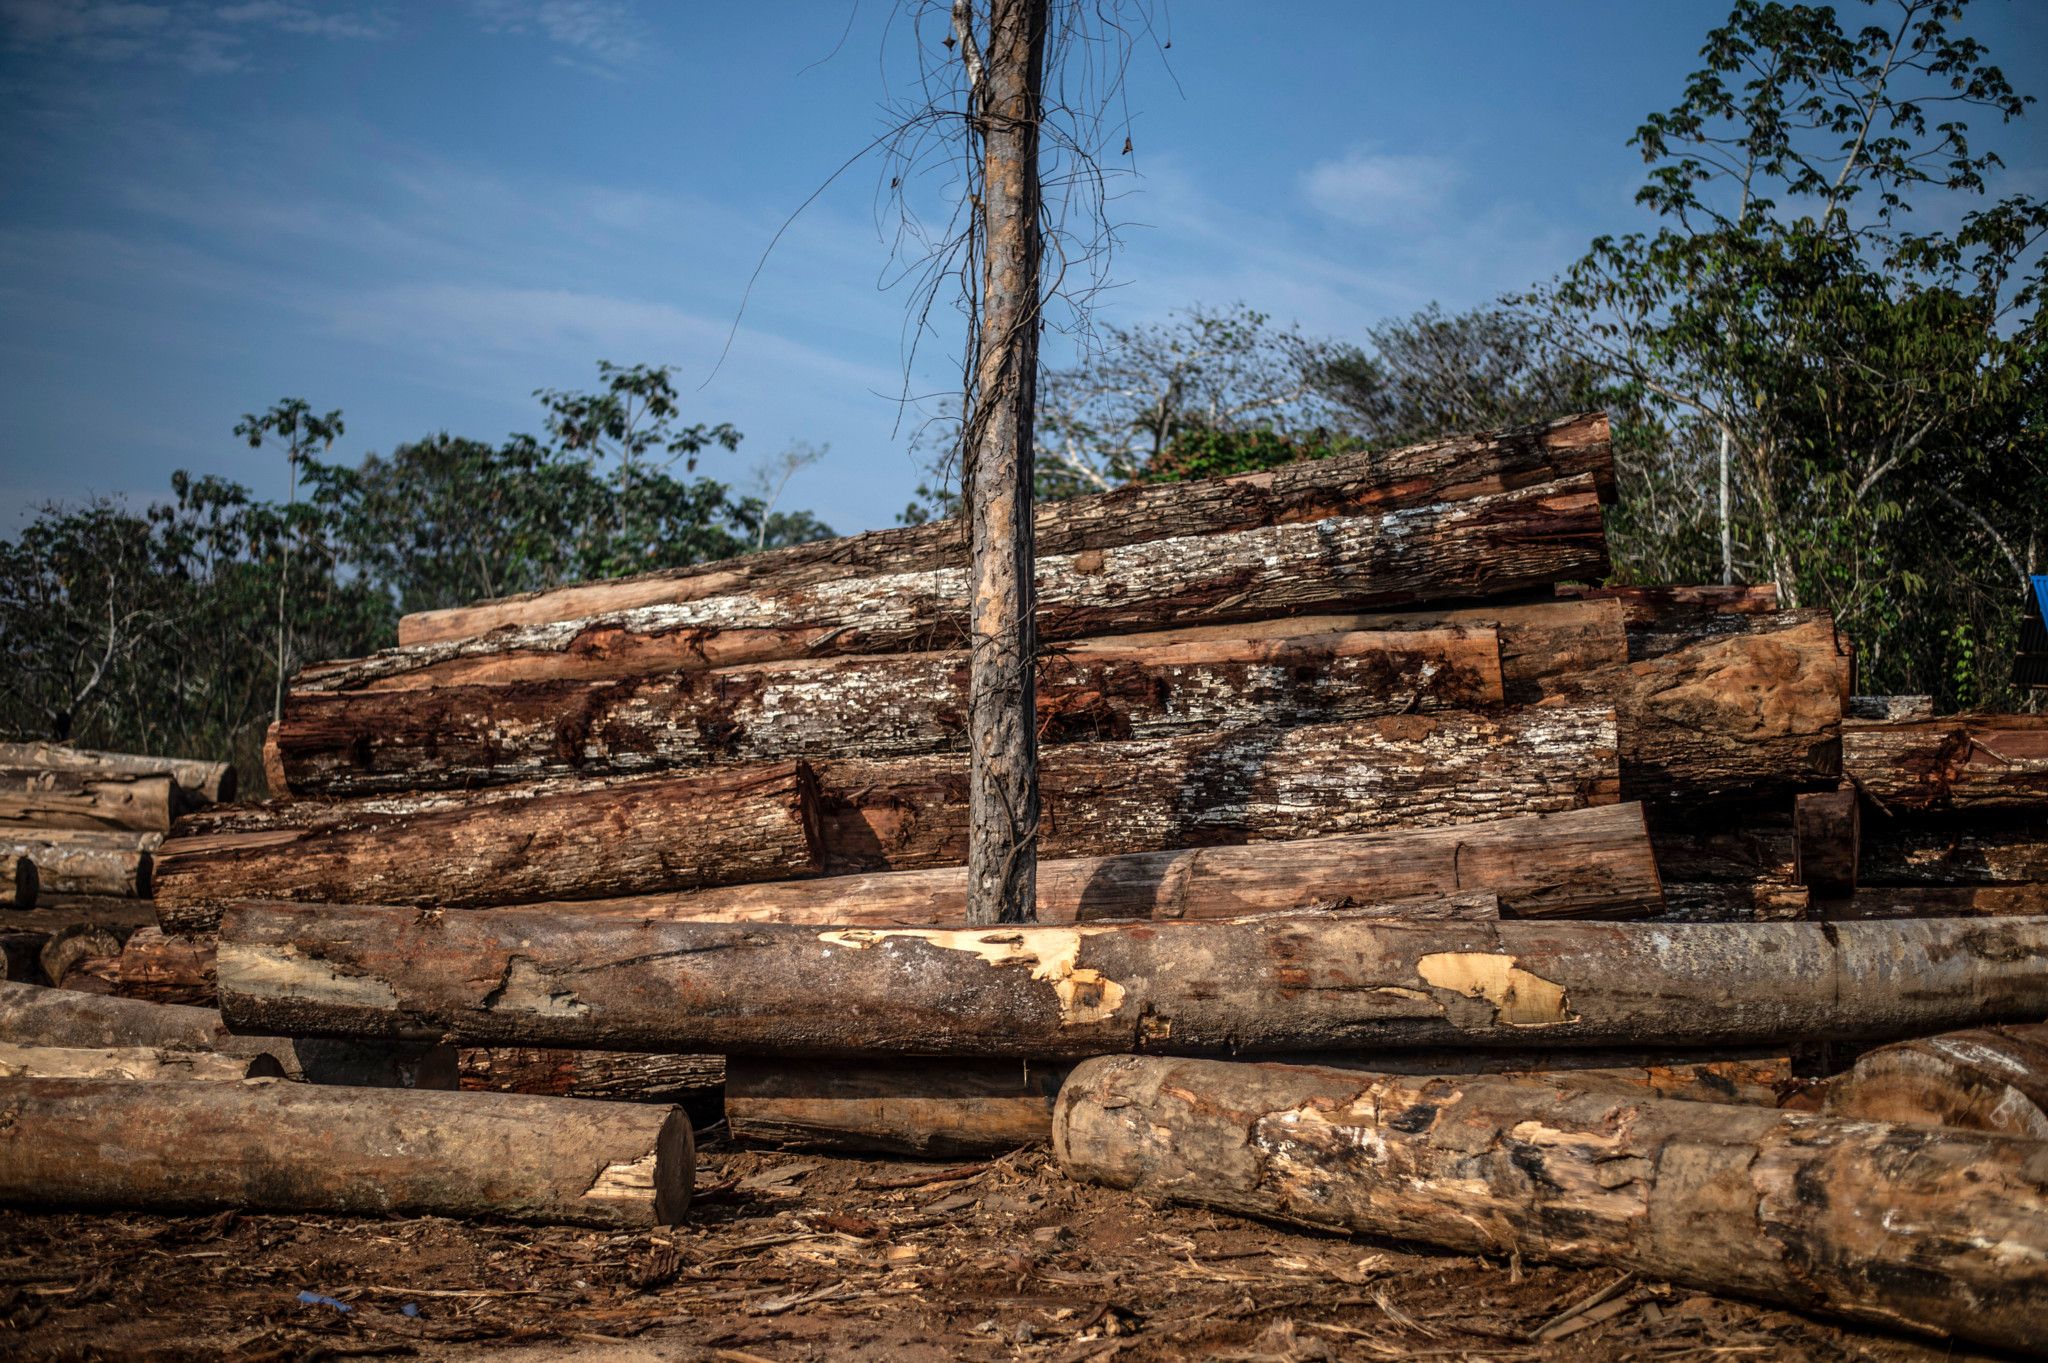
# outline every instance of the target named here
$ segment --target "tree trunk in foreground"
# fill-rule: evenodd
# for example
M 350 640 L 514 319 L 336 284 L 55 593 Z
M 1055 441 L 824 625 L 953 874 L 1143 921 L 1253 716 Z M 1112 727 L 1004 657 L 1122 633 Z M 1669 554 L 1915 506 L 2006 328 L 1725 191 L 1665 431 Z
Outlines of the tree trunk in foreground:
M 62 770 L 115 777 L 169 775 L 193 806 L 234 800 L 237 790 L 237 776 L 231 763 L 95 751 L 47 742 L 0 743 L 0 766 Z
M 230 1085 L 76 1079 L 0 1080 L 0 1200 L 8 1204 L 146 1211 L 263 1210 L 361 1215 L 437 1215 L 583 1224 L 627 1231 L 675 1223 L 688 1208 L 695 1158 L 689 1124 L 678 1109 L 494 1094 L 353 1089 L 345 1092 L 272 1080 Z
M 1609 424 L 1604 413 L 1587 413 L 1532 426 L 1285 466 L 1267 471 L 1163 486 L 1137 485 L 1036 506 L 1034 537 L 1040 555 L 1069 554 L 1182 536 L 1221 533 L 1464 500 L 1584 474 L 1592 475 L 1604 500 L 1612 500 L 1614 481 Z M 397 635 L 401 646 L 472 638 L 499 629 L 543 624 L 750 591 L 785 591 L 823 581 L 967 566 L 969 538 L 958 520 L 949 519 L 793 546 L 710 563 L 558 588 L 401 617 Z
M 31 838 L 40 827 L 165 832 L 184 808 L 182 794 L 170 776 L 105 774 L 62 770 L 0 767 L 0 831 L 16 838 Z
M 1047 923 L 1125 919 L 1218 918 L 1316 908 L 1387 906 L 1392 914 L 1413 912 L 1408 900 L 1479 892 L 1497 896 L 1502 914 L 1515 917 L 1632 917 L 1652 914 L 1663 904 L 1657 865 L 1645 831 L 1642 805 L 1624 804 L 1508 818 L 1441 829 L 1408 829 L 1300 840 L 1046 861 L 1038 867 L 1038 919 Z M 918 871 L 844 875 L 801 881 L 726 887 L 679 894 L 539 906 L 567 913 L 592 912 L 653 918 L 878 926 L 964 924 L 966 872 L 952 867 Z
M 1914 722 L 1851 722 L 1843 727 L 1844 772 L 1882 812 L 1939 810 L 1975 813 L 2004 810 L 2038 813 L 2048 809 L 2048 715 L 1962 715 Z
M 1537 921 L 1403 923 L 1314 915 L 1177 923 L 979 928 L 846 928 L 579 918 L 515 909 L 472 914 L 344 906 L 237 905 L 223 923 L 218 971 L 224 1018 L 245 1031 L 675 1052 L 1073 1057 L 1116 1051 L 1260 1053 L 1430 1047 L 1676 1047 L 1899 1037 L 1975 1023 L 2034 1020 L 2048 1013 L 2048 919 L 1683 925 Z
M 1196 535 L 1038 560 L 1036 625 L 1040 640 L 1060 640 L 1287 616 L 1503 597 L 1605 569 L 1606 551 L 1599 502 L 1591 479 L 1581 477 L 1466 502 L 1218 535 Z M 589 680 L 817 656 L 952 648 L 970 642 L 971 576 L 962 568 L 942 568 L 880 577 L 833 580 L 781 593 L 738 594 L 513 630 L 473 640 L 392 649 L 361 659 L 308 666 L 294 680 L 298 691 L 389 689 L 544 679 Z
M 502 1092 L 602 1100 L 672 1103 L 713 1096 L 725 1081 L 726 1064 L 722 1057 L 707 1055 L 669 1055 L 524 1048 L 464 1048 L 459 1051 L 460 1085 L 463 1090 Z
M 119 1079 L 142 1081 L 181 1080 L 236 1082 L 250 1078 L 287 1078 L 280 1062 L 272 1055 L 231 1056 L 209 1052 L 150 1047 L 66 1048 L 21 1045 L 0 1041 L 0 1078 Z
M 579 786 L 493 800 L 451 803 L 404 815 L 340 809 L 294 827 L 296 812 L 279 827 L 173 838 L 157 851 L 156 896 L 163 925 L 186 930 L 206 927 L 221 901 L 241 897 L 305 900 L 416 902 L 459 907 L 673 890 L 740 881 L 789 878 L 817 872 L 821 862 L 812 774 L 801 764 L 786 763 L 677 777 Z
M 152 848 L 158 834 L 108 834 L 106 843 L 55 837 L 70 830 L 36 828 L 0 831 L 0 853 L 26 856 L 35 863 L 40 893 L 137 898 L 149 897 Z
M 159 1003 L 212 1007 L 216 1004 L 215 951 L 212 941 L 164 932 L 159 928 L 145 927 L 133 932 L 122 946 L 116 966 L 117 991 L 121 996 Z
M 1833 791 L 1802 793 L 1795 796 L 1794 819 L 1797 880 L 1817 894 L 1833 897 L 1853 892 L 1857 885 L 1861 842 L 1860 800 L 1854 787 L 1846 784 Z
M 342 797 L 425 789 L 463 789 L 550 777 L 620 775 L 730 763 L 844 756 L 878 758 L 967 749 L 970 658 L 958 651 L 827 659 L 593 682 L 545 681 L 398 691 L 294 693 L 270 735 L 267 763 L 283 773 L 272 789 L 298 796 Z M 1482 708 L 1503 702 L 1498 631 L 1459 627 L 1424 631 L 1385 630 L 1186 640 L 1169 633 L 1132 639 L 1086 640 L 1039 657 L 1036 681 L 1037 734 L 1042 743 L 1154 737 L 1256 723 L 1297 724 L 1411 712 Z
M 34 908 L 40 891 L 40 877 L 36 862 L 28 852 L 0 845 L 0 906 L 25 910 Z
M 1430 1243 L 1463 1252 L 1608 1266 L 1712 1290 L 2015 1349 L 2038 1348 L 2048 1285 L 2048 1143 L 1926 1128 L 1841 1121 L 1815 1115 L 1624 1096 L 1559 1079 L 1374 1077 L 1332 1069 L 1106 1056 L 1079 1067 L 1063 1087 L 1054 1118 L 1054 1151 L 1068 1175 L 1160 1198 L 1309 1226 Z
M 337 1041 L 230 1034 L 216 1010 L 93 995 L 26 984 L 0 982 L 0 1042 L 33 1047 L 68 1048 L 150 1048 L 176 1052 L 211 1053 L 248 1060 L 269 1055 L 290 1079 L 340 1086 L 448 1089 L 456 1086 L 455 1052 L 447 1047 L 368 1045 Z
M 1899 1042 L 1865 1053 L 1847 1073 L 1827 1085 L 1825 1110 L 1831 1115 L 1866 1120 L 1963 1128 L 2048 1141 L 2048 1023 L 1972 1029 Z

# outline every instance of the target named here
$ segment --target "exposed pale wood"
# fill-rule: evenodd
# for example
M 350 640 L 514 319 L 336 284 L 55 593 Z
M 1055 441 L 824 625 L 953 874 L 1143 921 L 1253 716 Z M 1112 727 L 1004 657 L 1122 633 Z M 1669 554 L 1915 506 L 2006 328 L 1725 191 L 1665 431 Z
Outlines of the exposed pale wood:
M 1882 811 L 2048 811 L 2048 715 L 1975 714 L 1905 722 L 1850 721 L 1843 728 L 1844 773 Z
M 1833 1115 L 1866 1120 L 1955 1127 L 2048 1141 L 2048 1023 L 1971 1029 L 1899 1042 L 1865 1053 L 1847 1073 L 1827 1085 L 1825 1110 Z
M 1835 896 L 1852 892 L 1857 885 L 1861 840 L 1860 801 L 1854 787 L 1846 784 L 1833 791 L 1800 793 L 1795 797 L 1794 818 L 1798 880 L 1817 894 Z
M 461 1089 L 639 1102 L 676 1102 L 713 1096 L 725 1081 L 726 1063 L 722 1057 L 709 1055 L 673 1055 L 502 1047 L 494 1048 L 461 1048 L 459 1054 Z
M 218 971 L 224 1017 L 241 1030 L 675 1052 L 1073 1057 L 1122 1050 L 1261 1053 L 1443 1046 L 1702 1046 L 1898 1037 L 1962 1025 L 2048 1016 L 2048 919 L 1691 925 L 1539 921 L 1402 923 L 1360 918 L 1275 916 L 1210 922 L 984 928 L 846 928 L 579 918 L 515 909 L 472 914 L 341 906 L 236 905 L 224 920 Z
M 170 775 L 192 805 L 233 801 L 238 783 L 232 763 L 98 751 L 45 742 L 0 743 L 0 766 L 66 770 L 90 774 L 119 776 Z
M 1079 1067 L 1063 1087 L 1054 1118 L 1054 1151 L 1070 1176 L 1238 1214 L 1440 1245 L 1457 1251 L 1603 1265 L 1691 1286 L 2010 1348 L 2037 1348 L 2048 1289 L 2048 1143 L 1933 1128 L 1843 1121 L 1812 1114 L 1629 1097 L 1553 1079 L 1372 1077 L 1333 1069 L 1106 1056 Z
M 438 1215 L 584 1224 L 626 1230 L 672 1224 L 685 1213 L 692 1189 L 694 1157 L 690 1126 L 678 1109 L 497 1094 L 324 1088 L 272 1079 L 231 1084 L 83 1079 L 0 1079 L 0 1202 L 16 1205 L 147 1211 L 263 1210 L 371 1215 Z
M 125 997 L 143 999 L 159 1003 L 213 1006 L 216 1000 L 214 966 L 215 950 L 212 940 L 167 933 L 156 927 L 144 927 L 131 934 L 123 944 L 116 965 L 116 992 Z
M 1935 718 L 1933 697 L 1925 695 L 1858 695 L 1851 697 L 1845 715 L 1849 718 L 1864 720 L 1891 721 L 1908 721 Z
M 69 831 L 38 828 L 15 830 L 0 834 L 0 855 L 19 855 L 35 864 L 39 890 L 61 895 L 96 895 L 131 898 L 148 897 L 152 853 L 137 847 L 108 847 L 68 841 L 43 841 L 49 835 Z M 161 835 L 135 835 L 154 839 Z
M 210 1052 L 153 1047 L 65 1048 L 20 1045 L 0 1040 L 0 1079 L 25 1078 L 160 1080 L 235 1082 L 250 1078 L 285 1078 L 283 1066 L 272 1055 L 231 1056 Z
M 1776 583 L 1745 585 L 1592 586 L 1570 583 L 1556 586 L 1557 596 L 1574 599 L 1613 599 L 1621 604 L 1630 628 L 1677 627 L 1687 622 L 1715 617 L 1768 614 L 1779 610 L 1779 595 Z
M 1194 535 L 1039 559 L 1037 631 L 1047 641 L 1161 628 L 1505 596 L 1605 567 L 1605 542 L 1594 484 L 1584 475 L 1494 496 L 1373 515 L 1213 535 Z M 303 691 L 398 688 L 552 678 L 589 680 L 810 656 L 956 647 L 967 640 L 968 573 L 951 567 L 873 577 L 839 579 L 777 593 L 737 594 L 510 630 L 480 639 L 400 647 L 362 659 L 310 666 L 294 682 Z
M 39 827 L 165 832 L 184 807 L 181 792 L 170 776 L 88 772 L 25 767 L 0 767 L 0 831 L 13 838 L 32 838 Z
M 969 659 L 958 651 L 791 662 L 603 681 L 539 681 L 407 691 L 295 692 L 271 732 L 270 750 L 283 779 L 272 788 L 301 796 L 340 796 L 486 785 L 555 776 L 625 774 L 729 762 L 841 756 L 900 756 L 966 749 Z M 1477 626 L 1419 631 L 1369 630 L 1262 637 L 1095 639 L 1045 649 L 1036 678 L 1039 741 L 1152 737 L 1258 722 L 1293 724 L 1500 704 L 1503 699 L 1499 631 Z
M 1613 470 L 1608 417 L 1593 412 L 1494 433 L 1452 437 L 1390 451 L 1356 454 L 1230 477 L 1163 486 L 1142 484 L 1036 507 L 1034 539 L 1041 555 L 1071 554 L 1180 536 L 1221 533 L 1467 499 L 1588 473 L 1611 501 Z M 832 580 L 966 565 L 967 537 L 961 522 L 948 519 L 613 580 L 585 583 L 401 617 L 397 633 L 401 646 L 469 638 L 489 632 L 748 591 L 781 591 Z
M 466 906 L 639 893 L 808 874 L 821 867 L 815 794 L 808 767 L 783 763 L 608 784 L 593 783 L 474 802 L 421 802 L 403 813 L 385 813 L 373 805 L 311 813 L 290 806 L 274 827 L 182 835 L 166 842 L 156 854 L 155 877 L 160 920 L 168 929 L 205 930 L 224 899 L 250 896 L 314 901 L 364 899 Z
M 35 907 L 40 888 L 40 878 L 36 861 L 27 849 L 0 844 L 0 907 L 28 910 Z

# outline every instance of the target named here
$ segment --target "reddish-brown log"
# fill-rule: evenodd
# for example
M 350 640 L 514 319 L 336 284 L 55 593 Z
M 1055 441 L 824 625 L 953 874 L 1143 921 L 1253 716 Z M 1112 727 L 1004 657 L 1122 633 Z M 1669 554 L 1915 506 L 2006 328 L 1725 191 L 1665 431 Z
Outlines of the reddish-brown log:
M 1906 722 L 1851 721 L 1843 726 L 1844 774 L 1882 811 L 2040 811 L 2048 808 L 2048 716 L 1976 714 Z
M 131 934 L 122 946 L 115 968 L 117 994 L 159 1003 L 215 1006 L 215 949 L 212 940 L 177 934 L 167 934 L 157 927 L 143 927 Z

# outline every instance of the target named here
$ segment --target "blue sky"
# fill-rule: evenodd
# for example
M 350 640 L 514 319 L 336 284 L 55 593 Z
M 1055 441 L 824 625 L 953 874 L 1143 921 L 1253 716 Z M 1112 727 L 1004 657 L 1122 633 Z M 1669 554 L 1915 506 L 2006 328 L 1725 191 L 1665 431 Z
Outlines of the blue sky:
M 220 472 L 281 496 L 283 469 L 229 435 L 238 414 L 291 394 L 346 413 L 345 458 L 444 429 L 491 440 L 539 425 L 531 390 L 591 383 L 597 359 L 676 364 L 692 419 L 734 422 L 747 436 L 739 454 L 707 456 L 706 471 L 735 482 L 794 441 L 831 447 L 785 494 L 845 532 L 889 523 L 918 479 L 903 413 L 905 290 L 888 290 L 891 245 L 873 160 L 850 168 L 801 215 L 764 266 L 726 360 L 713 372 L 759 256 L 790 213 L 882 128 L 909 37 L 890 0 L 753 5 L 694 0 L 210 0 L 0 0 L 0 534 L 47 498 L 161 495 L 174 468 Z M 1630 227 L 1641 165 L 1625 141 L 1645 113 L 1672 104 L 1725 0 L 1456 0 L 1435 4 L 1182 1 L 1162 7 L 1170 51 L 1138 54 L 1127 91 L 1135 148 L 1112 211 L 1124 228 L 1101 318 L 1129 325 L 1189 304 L 1244 302 L 1321 334 L 1344 336 L 1434 301 L 1465 307 L 1550 275 L 1600 232 Z M 2022 89 L 2048 86 L 2048 2 L 1981 0 L 1971 22 Z M 2017 186 L 2048 188 L 2047 111 L 1995 135 Z M 924 350 L 909 390 L 945 390 L 944 348 Z

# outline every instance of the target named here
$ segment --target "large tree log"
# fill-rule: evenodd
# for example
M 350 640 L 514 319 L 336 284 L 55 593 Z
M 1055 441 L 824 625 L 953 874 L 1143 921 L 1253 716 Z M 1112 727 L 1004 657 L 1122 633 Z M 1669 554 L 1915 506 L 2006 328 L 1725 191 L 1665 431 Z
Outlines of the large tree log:
M 193 806 L 234 800 L 237 786 L 236 773 L 231 763 L 96 751 L 47 742 L 0 743 L 0 766 L 62 770 L 105 776 L 169 775 Z
M 465 906 L 640 893 L 810 874 L 821 866 L 815 791 L 808 767 L 786 763 L 665 778 L 590 784 L 487 801 L 432 805 L 409 815 L 347 809 L 330 813 L 326 822 L 173 838 L 158 850 L 155 867 L 156 897 L 165 927 L 201 928 L 224 899 L 249 896 L 316 901 L 366 899 Z
M 1452 713 L 1392 717 L 1292 728 L 1259 727 L 1157 740 L 1063 745 L 1044 754 L 1040 853 L 1053 858 L 1130 853 L 1250 841 L 1278 841 L 1398 827 L 1439 827 L 1616 802 L 1617 777 L 1613 712 L 1573 707 L 1485 715 Z M 954 755 L 881 761 L 837 760 L 817 765 L 827 868 L 833 872 L 902 870 L 962 864 L 966 854 L 965 763 Z
M 116 965 L 116 992 L 122 996 L 160 1003 L 212 1006 L 216 1003 L 215 950 L 212 941 L 176 934 L 167 934 L 157 927 L 142 927 L 131 934 L 123 944 Z
M 372 1215 L 421 1214 L 587 1224 L 621 1230 L 673 1224 L 689 1205 L 695 1156 L 689 1124 L 678 1109 L 494 1094 L 355 1090 L 344 1092 L 272 1080 L 225 1084 L 73 1079 L 0 1079 L 0 1201 L 12 1205 L 155 1211 L 267 1210 Z
M 2048 816 L 2038 815 L 2001 819 L 1978 814 L 1944 818 L 1873 818 L 1863 825 L 1860 881 L 1872 885 L 1945 886 L 2048 882 Z
M 27 850 L 0 843 L 0 906 L 25 910 L 34 908 L 40 891 L 40 878 L 36 862 Z
M 50 894 L 142 898 L 149 896 L 152 852 L 163 836 L 155 833 L 97 832 L 40 827 L 0 830 L 0 853 L 24 855 L 35 863 L 41 892 Z
M 1826 1087 L 1825 1110 L 1832 1115 L 1867 1120 L 1963 1128 L 2048 1141 L 2048 1024 L 1978 1028 L 1899 1042 L 1870 1051 Z
M 153 1047 L 65 1048 L 21 1045 L 0 1041 L 0 1079 L 25 1078 L 160 1080 L 201 1080 L 235 1083 L 248 1078 L 286 1078 L 282 1064 L 268 1052 L 247 1056 L 231 1056 L 209 1052 Z
M 456 1060 L 453 1048 L 354 1044 L 328 1040 L 236 1035 L 227 1031 L 217 1010 L 100 996 L 27 984 L 0 982 L 0 1041 L 27 1046 L 58 1048 L 145 1048 L 217 1054 L 249 1060 L 264 1054 L 276 1060 L 288 1078 L 329 1085 L 447 1089 L 456 1086 Z
M 2034 811 L 2048 809 L 2048 716 L 1978 714 L 1910 722 L 1851 721 L 1843 726 L 1843 764 L 1845 773 L 1881 811 L 1955 810 L 1963 813 L 1999 810 Z
M 0 828 L 17 838 L 32 837 L 37 828 L 109 829 L 165 832 L 184 808 L 181 791 L 170 776 L 99 773 L 23 767 L 0 767 Z
M 1037 630 L 1048 641 L 1180 626 L 1510 595 L 1605 567 L 1605 543 L 1593 480 L 1582 476 L 1470 501 L 1216 535 L 1196 535 L 1038 559 Z M 299 690 L 328 691 L 546 679 L 598 679 L 813 656 L 957 647 L 967 641 L 967 570 L 950 567 L 831 581 L 786 591 L 742 593 L 504 631 L 479 639 L 396 648 L 363 659 L 310 666 L 294 682 Z
M 237 905 L 224 921 L 218 970 L 223 1016 L 239 1030 L 605 1049 L 825 1056 L 876 1053 L 1060 1058 L 1123 1050 L 1261 1053 L 1449 1046 L 1696 1046 L 1897 1037 L 1968 1023 L 2035 1019 L 2048 1013 L 2048 919 L 1684 925 L 1536 921 L 1403 923 L 1309 915 L 1163 924 L 879 929 L 576 918 L 526 910 L 455 913 L 376 907 Z
M 1288 1222 L 1438 1244 L 1459 1251 L 1611 1266 L 1713 1290 L 2025 1350 L 2039 1346 L 2048 1291 L 2048 1143 L 1750 1108 L 1638 1098 L 1532 1079 L 1371 1077 L 1333 1069 L 1106 1056 L 1078 1068 L 1063 1087 L 1054 1118 L 1054 1150 L 1069 1175 L 1167 1199 Z
M 1408 900 L 1483 892 L 1497 897 L 1502 914 L 1518 917 L 1629 917 L 1654 913 L 1663 899 L 1640 804 L 1625 804 L 1516 817 L 1439 829 L 1403 829 L 1302 840 L 1047 861 L 1039 865 L 1038 921 L 1048 923 L 1117 919 L 1219 918 L 1310 908 L 1387 905 L 1389 912 L 1412 913 Z M 965 872 L 953 866 L 922 871 L 859 874 L 546 907 L 658 918 L 883 926 L 964 923 Z
M 271 765 L 284 774 L 273 789 L 299 796 L 346 796 L 405 790 L 460 788 L 557 776 L 623 774 L 733 762 L 845 756 L 883 757 L 966 750 L 969 659 L 960 651 L 793 662 L 605 681 L 540 681 L 408 691 L 294 693 L 270 736 Z M 1380 715 L 1498 705 L 1503 698 L 1497 631 L 1455 627 L 1419 632 L 1380 630 L 1264 638 L 1092 640 L 1044 650 L 1035 679 L 1040 742 L 1161 736 L 1252 723 L 1297 724 Z
M 459 1049 L 460 1087 L 466 1090 L 642 1102 L 682 1102 L 714 1096 L 725 1081 L 726 1061 L 715 1055 L 677 1055 L 502 1047 Z
M 1517 429 L 1440 440 L 1387 452 L 1364 453 L 1230 477 L 1163 486 L 1139 485 L 1036 507 L 1034 537 L 1040 555 L 1063 555 L 1190 535 L 1208 535 L 1468 499 L 1590 474 L 1606 500 L 1613 499 L 1613 465 L 1607 417 L 1593 412 Z M 401 617 L 397 633 L 401 646 L 460 639 L 500 630 L 750 591 L 783 591 L 840 579 L 966 566 L 968 540 L 960 521 L 949 519 L 607 581 L 591 582 Z

